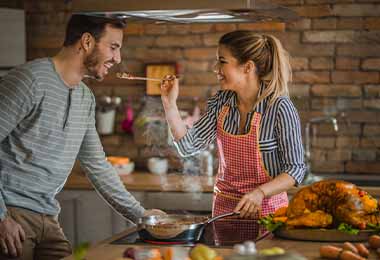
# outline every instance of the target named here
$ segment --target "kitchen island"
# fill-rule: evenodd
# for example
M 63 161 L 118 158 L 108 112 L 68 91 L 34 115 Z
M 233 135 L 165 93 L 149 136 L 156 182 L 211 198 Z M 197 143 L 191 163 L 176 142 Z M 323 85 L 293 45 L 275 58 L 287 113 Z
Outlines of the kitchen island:
M 104 239 L 120 232 L 131 226 L 131 224 L 113 210 L 102 200 L 86 177 L 80 172 L 74 172 L 69 178 L 62 192 L 57 197 L 62 207 L 61 215 L 59 216 L 61 225 L 70 242 L 75 246 L 84 242 L 89 242 L 93 243 Z M 187 176 L 179 174 L 167 174 L 162 176 L 156 175 L 146 172 L 135 172 L 129 175 L 121 175 L 120 177 L 127 190 L 131 192 L 142 204 L 145 208 L 159 208 L 169 212 L 177 212 L 185 214 L 197 212 L 195 213 L 208 215 L 211 211 L 214 177 L 198 176 Z M 376 198 L 380 197 L 380 187 L 362 187 Z M 295 187 L 288 191 L 289 198 L 301 187 Z
M 131 228 L 123 232 L 99 243 L 88 250 L 86 257 L 86 259 L 97 260 L 115 260 L 121 257 L 126 249 L 130 247 L 139 248 L 137 247 L 152 248 L 156 248 L 160 246 L 145 243 L 115 244 L 115 241 L 120 241 L 125 237 L 135 232 L 136 228 Z M 333 244 L 338 246 L 342 244 L 337 243 L 315 242 L 301 241 L 287 240 L 274 237 L 271 235 L 257 242 L 256 246 L 258 250 L 274 247 L 280 247 L 289 252 L 294 252 L 303 256 L 307 259 L 323 259 L 319 257 L 319 249 L 321 245 Z M 232 246 L 210 246 L 217 251 L 219 255 L 228 256 L 233 253 Z M 372 249 L 369 259 L 379 259 L 375 252 Z M 74 260 L 73 256 L 71 256 L 63 259 L 70 260 Z M 168 247 L 166 244 L 164 247 Z M 175 260 L 181 260 L 180 258 Z

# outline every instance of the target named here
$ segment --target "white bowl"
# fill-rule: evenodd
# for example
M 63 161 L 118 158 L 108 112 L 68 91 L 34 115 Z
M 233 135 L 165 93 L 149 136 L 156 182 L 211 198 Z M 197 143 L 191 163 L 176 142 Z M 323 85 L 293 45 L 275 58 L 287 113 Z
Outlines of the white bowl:
M 168 169 L 168 160 L 164 158 L 154 157 L 150 158 L 148 160 L 147 166 L 150 172 L 154 174 L 158 174 L 159 175 L 167 173 Z
M 127 164 L 119 165 L 115 165 L 114 167 L 119 175 L 126 175 L 131 174 L 134 170 L 135 166 L 134 162 L 130 162 Z

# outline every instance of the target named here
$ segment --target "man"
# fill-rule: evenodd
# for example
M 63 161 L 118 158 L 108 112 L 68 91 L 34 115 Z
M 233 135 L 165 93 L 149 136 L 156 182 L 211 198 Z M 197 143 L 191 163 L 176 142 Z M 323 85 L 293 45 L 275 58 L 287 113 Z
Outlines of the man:
M 112 66 L 121 62 L 120 50 L 122 43 L 124 22 L 114 19 L 76 14 L 72 16 L 67 27 L 66 36 L 63 47 L 57 55 L 52 58 L 37 59 L 15 68 L 0 80 L 0 259 L 15 257 L 22 259 L 50 260 L 63 258 L 71 253 L 71 248 L 56 219 L 60 209 L 55 197 L 63 187 L 76 159 L 79 160 L 89 179 L 105 200 L 125 217 L 133 221 L 145 215 L 165 214 L 158 210 L 145 210 L 124 187 L 115 171 L 105 157 L 102 146 L 95 128 L 95 99 L 91 91 L 82 81 L 85 76 L 102 80 Z

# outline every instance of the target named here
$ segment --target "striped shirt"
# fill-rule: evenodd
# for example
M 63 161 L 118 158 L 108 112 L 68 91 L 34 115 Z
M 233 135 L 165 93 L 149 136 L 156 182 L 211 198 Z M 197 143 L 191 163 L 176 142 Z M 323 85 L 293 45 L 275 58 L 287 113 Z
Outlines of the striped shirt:
M 0 80 L 0 218 L 4 217 L 7 211 L 6 206 L 13 206 L 25 208 L 37 212 L 49 215 L 58 215 L 60 208 L 55 196 L 63 187 L 73 166 L 78 158 L 87 176 L 96 189 L 108 203 L 124 216 L 134 221 L 143 215 L 144 209 L 125 188 L 115 170 L 107 160 L 95 127 L 95 98 L 89 88 L 81 81 L 75 88 L 69 89 L 62 80 L 55 70 L 54 64 L 50 58 L 43 58 L 22 65 L 12 70 Z
M 268 106 L 268 98 L 260 102 L 255 109 L 248 113 L 244 130 L 247 134 L 250 129 L 250 122 L 255 111 L 263 115 L 260 123 L 259 146 L 264 165 L 271 177 L 274 177 L 282 173 L 286 173 L 293 177 L 298 185 L 302 182 L 306 169 L 304 161 L 304 155 L 299 117 L 295 107 L 288 97 L 278 97 L 272 106 Z M 224 124 L 224 130 L 229 133 L 236 135 L 239 131 L 240 114 L 237 105 L 237 97 L 235 92 L 231 91 L 219 91 L 217 94 L 209 99 L 206 113 L 187 131 L 186 135 L 175 143 L 175 145 L 181 156 L 187 156 L 195 154 L 200 150 L 206 149 L 216 138 L 217 122 L 218 117 L 224 105 L 230 106 L 229 112 L 226 116 Z M 263 87 L 260 88 L 259 94 L 263 92 Z

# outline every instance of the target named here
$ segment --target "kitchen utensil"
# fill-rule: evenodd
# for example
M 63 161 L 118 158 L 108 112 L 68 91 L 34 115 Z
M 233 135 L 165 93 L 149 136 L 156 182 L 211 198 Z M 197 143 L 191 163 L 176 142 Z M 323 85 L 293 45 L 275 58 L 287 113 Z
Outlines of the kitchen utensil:
M 137 80 L 154 81 L 158 82 L 162 82 L 163 80 L 164 79 L 148 77 L 143 77 L 135 76 L 129 73 L 124 72 L 122 73 L 117 73 L 116 75 L 117 77 L 122 79 Z M 180 79 L 180 76 L 174 76 L 178 79 Z
M 118 73 L 115 75 L 119 78 L 133 80 L 137 80 L 154 81 L 160 82 L 163 80 L 161 79 L 156 78 L 140 77 L 134 76 L 131 74 L 129 73 L 125 73 L 126 72 L 122 73 Z
M 351 234 L 334 229 L 310 229 L 312 228 L 306 229 L 307 228 L 301 229 L 295 229 L 279 228 L 274 231 L 275 236 L 282 238 L 294 240 L 311 241 L 336 242 L 341 242 L 348 241 L 352 242 L 367 241 L 369 236 L 375 234 L 375 230 L 360 230 L 358 234 Z
M 265 231 L 265 232 L 257 237 L 254 241 L 256 243 L 264 239 L 265 238 L 266 238 L 271 235 L 272 237 L 273 235 L 273 233 L 269 231 Z
M 151 216 L 140 218 L 138 222 L 138 232 L 141 239 L 147 242 L 151 241 L 172 242 L 183 243 L 193 241 L 195 242 L 200 240 L 206 226 L 211 223 L 219 219 L 235 215 L 239 215 L 239 213 L 231 212 L 210 218 L 206 218 L 202 216 L 181 215 Z

